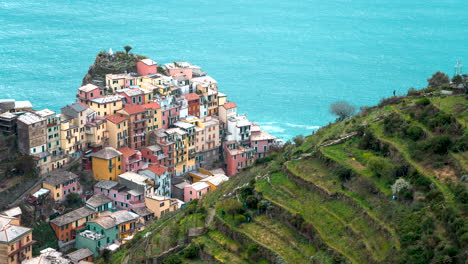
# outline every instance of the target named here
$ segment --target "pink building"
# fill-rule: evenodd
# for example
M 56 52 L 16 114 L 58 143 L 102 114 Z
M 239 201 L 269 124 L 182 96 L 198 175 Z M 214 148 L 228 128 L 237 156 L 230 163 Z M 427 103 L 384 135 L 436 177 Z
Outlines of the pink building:
M 137 73 L 144 76 L 157 73 L 157 62 L 154 61 L 150 59 L 144 59 L 142 60 L 141 60 L 136 63 Z
M 251 128 L 251 135 L 250 140 L 251 142 L 251 146 L 257 154 L 257 158 L 261 158 L 266 156 L 267 153 L 275 142 L 275 137 L 261 130 L 259 126 L 257 125 L 252 125 Z
M 232 176 L 238 173 L 242 169 L 253 165 L 256 159 L 255 152 L 253 148 L 245 147 L 241 146 L 238 142 L 232 141 L 228 142 L 225 142 L 223 149 L 224 149 L 224 153 L 226 166 L 226 176 Z
M 190 185 L 185 186 L 184 191 L 184 202 L 189 202 L 193 200 L 194 199 L 200 199 L 203 195 L 209 191 L 210 186 L 205 182 L 197 182 Z
M 120 209 L 124 209 L 129 210 L 135 208 L 145 207 L 145 198 L 144 194 L 136 190 L 131 189 L 114 181 L 102 180 L 94 185 L 94 194 L 101 194 L 109 198 L 113 201 L 113 206 Z
M 98 86 L 91 84 L 87 84 L 79 88 L 78 87 L 77 102 L 80 103 L 88 105 L 89 100 L 97 98 L 104 97 L 103 92 Z
M 167 129 L 179 120 L 180 110 L 180 106 L 175 104 L 173 104 L 166 108 L 163 108 L 162 115 L 162 127 L 163 129 Z
M 122 173 L 129 171 L 137 172 L 139 170 L 143 169 L 145 164 L 144 163 L 142 159 L 142 155 L 140 151 L 136 150 L 133 150 L 127 147 L 124 147 L 117 150 L 122 153 Z

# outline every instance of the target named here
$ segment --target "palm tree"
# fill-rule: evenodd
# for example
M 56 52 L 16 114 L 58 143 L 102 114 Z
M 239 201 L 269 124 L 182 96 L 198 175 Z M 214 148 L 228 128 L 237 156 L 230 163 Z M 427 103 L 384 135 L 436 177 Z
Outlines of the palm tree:
M 127 56 L 129 52 L 132 48 L 131 46 L 127 45 L 125 46 L 124 47 L 124 48 L 126 52 Z

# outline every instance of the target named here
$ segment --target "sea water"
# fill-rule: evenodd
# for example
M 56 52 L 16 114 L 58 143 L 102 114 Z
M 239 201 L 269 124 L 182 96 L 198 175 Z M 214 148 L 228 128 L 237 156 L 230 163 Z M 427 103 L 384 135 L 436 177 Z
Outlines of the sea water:
M 409 87 L 425 87 L 427 77 L 439 69 L 452 76 L 457 58 L 468 62 L 468 0 L 430 0 L 251 0 L 177 0 L 156 1 L 88 0 L 0 0 L 0 97 L 31 101 L 36 109 L 47 108 L 57 111 L 62 107 L 75 101 L 76 91 L 98 52 L 111 48 L 115 51 L 126 45 L 132 46 L 134 53 L 146 55 L 161 64 L 176 61 L 189 61 L 199 66 L 217 80 L 220 91 L 227 94 L 229 99 L 238 105 L 238 112 L 247 114 L 248 118 L 260 124 L 273 135 L 287 139 L 299 134 L 310 134 L 312 130 L 335 119 L 329 112 L 329 104 L 339 100 L 345 100 L 357 106 L 374 105 L 383 97 L 405 93 Z

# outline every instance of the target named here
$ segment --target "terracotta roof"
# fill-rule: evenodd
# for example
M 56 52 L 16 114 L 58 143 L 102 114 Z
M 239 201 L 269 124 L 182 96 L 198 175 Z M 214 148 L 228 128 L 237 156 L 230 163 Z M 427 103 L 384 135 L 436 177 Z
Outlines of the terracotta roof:
M 190 93 L 183 96 L 189 101 L 198 100 L 201 98 L 195 93 Z
M 161 175 L 168 170 L 167 169 L 167 168 L 162 166 L 156 165 L 152 165 L 147 168 L 147 169 L 151 171 L 157 175 Z
M 131 149 L 127 147 L 123 147 L 125 148 L 121 148 L 117 150 L 122 153 L 123 157 L 126 158 L 136 154 L 138 153 L 136 151 Z
M 222 106 L 226 109 L 230 109 L 235 108 L 238 106 L 233 102 L 229 102 L 231 103 L 227 103 Z
M 159 109 L 162 107 L 158 104 L 160 103 L 155 102 L 152 102 L 142 105 L 145 109 Z
M 103 149 L 102 149 L 99 151 L 91 154 L 90 156 L 102 159 L 110 160 L 111 159 L 119 156 L 123 154 L 122 153 L 111 147 L 107 147 Z
M 106 118 L 106 119 L 113 123 L 117 124 L 122 122 L 128 119 L 125 117 L 123 117 L 119 115 L 108 115 L 104 117 Z
M 131 115 L 144 112 L 146 111 L 144 107 L 140 105 L 131 105 L 127 104 L 123 109 L 124 111 L 130 115 Z

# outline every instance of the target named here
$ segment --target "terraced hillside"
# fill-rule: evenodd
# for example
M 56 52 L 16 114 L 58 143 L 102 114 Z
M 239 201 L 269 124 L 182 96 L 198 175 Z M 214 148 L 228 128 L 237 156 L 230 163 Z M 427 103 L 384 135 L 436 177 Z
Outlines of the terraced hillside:
M 106 260 L 113 263 L 140 263 L 156 260 L 160 263 L 225 263 L 463 263 L 467 260 L 468 236 L 467 230 L 468 134 L 466 123 L 468 116 L 468 104 L 465 96 L 420 95 L 408 97 L 395 97 L 381 101 L 379 106 L 364 109 L 358 114 L 344 121 L 331 124 L 303 139 L 299 138 L 275 151 L 198 201 L 194 201 L 185 208 L 156 222 Z

